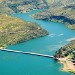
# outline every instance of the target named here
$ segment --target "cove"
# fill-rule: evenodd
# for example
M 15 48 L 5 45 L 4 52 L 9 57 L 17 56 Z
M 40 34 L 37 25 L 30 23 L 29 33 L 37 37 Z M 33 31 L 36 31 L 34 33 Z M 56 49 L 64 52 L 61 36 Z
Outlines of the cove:
M 52 22 L 49 22 L 41 20 L 36 20 L 30 17 L 30 15 L 35 13 L 39 11 L 37 10 L 38 11 L 33 11 L 28 13 L 22 14 L 23 13 L 12 14 L 12 16 L 20 18 L 24 20 L 30 21 L 31 22 L 35 22 L 41 25 L 41 27 L 42 27 L 48 31 L 49 33 L 49 35 L 35 39 L 33 39 L 29 41 L 14 45 L 6 47 L 9 49 L 18 50 L 29 52 L 27 51 L 31 52 L 35 52 L 44 54 L 48 54 L 52 55 L 61 47 L 70 42 L 67 40 L 75 37 L 75 31 L 68 29 L 64 24 Z M 71 73 L 65 72 L 64 72 L 60 70 L 63 65 L 57 62 L 50 58 L 40 57 L 31 55 L 17 54 L 13 53 L 5 52 L 0 51 L 0 74 L 3 75 L 72 75 Z

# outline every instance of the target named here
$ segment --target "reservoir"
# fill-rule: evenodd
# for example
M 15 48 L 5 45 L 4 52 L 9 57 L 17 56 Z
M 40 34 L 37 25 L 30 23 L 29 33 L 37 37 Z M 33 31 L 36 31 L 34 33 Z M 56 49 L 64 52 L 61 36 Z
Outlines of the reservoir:
M 12 14 L 12 16 L 20 18 L 27 21 L 34 22 L 38 23 L 38 24 L 49 32 L 49 35 L 35 39 L 33 39 L 29 41 L 14 45 L 10 46 L 7 47 L 7 49 L 17 50 L 27 52 L 31 52 L 43 54 L 53 55 L 59 48 L 70 42 L 71 39 L 75 39 L 75 31 L 73 30 L 68 29 L 64 24 L 54 22 L 50 22 L 41 20 L 36 20 L 32 18 L 31 19 L 31 15 L 37 12 L 36 10 L 28 13 L 22 13 L 24 14 L 20 13 Z M 31 55 L 23 54 L 4 52 L 0 51 L 0 74 L 3 75 L 73 75 L 70 73 L 61 71 L 61 69 L 63 66 L 63 65 L 54 60 L 53 59 L 39 56 L 40 57 Z

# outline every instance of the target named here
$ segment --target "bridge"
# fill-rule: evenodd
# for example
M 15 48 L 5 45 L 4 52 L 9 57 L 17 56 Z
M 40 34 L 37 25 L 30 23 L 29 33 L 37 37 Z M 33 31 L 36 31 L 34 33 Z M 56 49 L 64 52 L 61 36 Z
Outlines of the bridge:
M 3 51 L 16 53 L 26 54 L 39 56 L 51 58 L 54 58 L 54 56 L 43 54 L 31 52 L 27 52 L 15 50 L 5 49 L 0 49 L 0 51 Z

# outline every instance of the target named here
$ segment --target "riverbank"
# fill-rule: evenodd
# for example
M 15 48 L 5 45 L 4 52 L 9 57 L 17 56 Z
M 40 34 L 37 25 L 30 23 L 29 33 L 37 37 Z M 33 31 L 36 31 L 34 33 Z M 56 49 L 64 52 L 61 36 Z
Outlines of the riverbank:
M 38 12 L 38 13 L 32 15 L 33 18 L 35 19 L 47 21 L 57 22 L 65 24 L 67 27 L 73 30 L 75 30 L 75 16 L 74 18 L 75 13 L 74 15 L 75 11 L 71 6 L 72 5 L 68 5 L 72 8 L 67 8 L 66 6 L 55 8 L 50 8 L 47 10 L 42 12 Z M 74 4 L 73 7 L 75 7 Z
M 60 64 L 61 62 L 64 66 L 62 70 L 67 72 L 71 72 L 75 74 L 75 65 L 70 61 L 66 58 L 60 58 L 58 59 L 60 62 Z
M 62 47 L 55 53 L 55 57 L 57 57 L 60 62 L 64 64 L 64 66 L 63 70 L 66 71 L 71 72 L 75 74 L 75 40 L 71 40 L 73 41 L 70 41 L 70 43 Z

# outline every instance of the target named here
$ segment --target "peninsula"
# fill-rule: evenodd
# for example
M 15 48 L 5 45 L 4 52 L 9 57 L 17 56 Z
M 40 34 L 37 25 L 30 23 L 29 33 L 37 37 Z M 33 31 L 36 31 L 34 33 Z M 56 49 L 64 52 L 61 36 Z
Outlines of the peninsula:
M 44 7 L 45 9 L 46 5 L 46 2 L 39 0 L 42 2 L 42 6 L 40 6 L 40 2 L 38 0 L 37 2 L 33 0 L 29 1 L 31 0 L 18 0 L 20 1 L 16 0 L 0 0 L 0 47 L 7 47 L 5 46 L 19 43 L 32 39 L 43 36 L 48 35 L 48 32 L 37 24 L 37 23 L 28 22 L 24 20 L 14 17 L 11 16 L 11 14 L 18 13 L 23 13 L 28 12 L 35 9 L 40 9 Z
M 9 16 L 10 15 L 5 14 L 1 14 L 0 17 L 0 47 L 7 47 L 5 46 L 19 43 L 32 39 L 43 36 L 48 35 L 48 32 L 44 29 L 40 27 L 37 23 L 32 23 L 18 18 Z
M 75 40 L 72 40 L 69 44 L 64 46 L 65 47 L 61 47 L 55 54 L 54 57 L 58 59 L 60 62 L 64 64 L 63 70 L 66 71 L 67 71 L 71 72 L 75 74 Z

